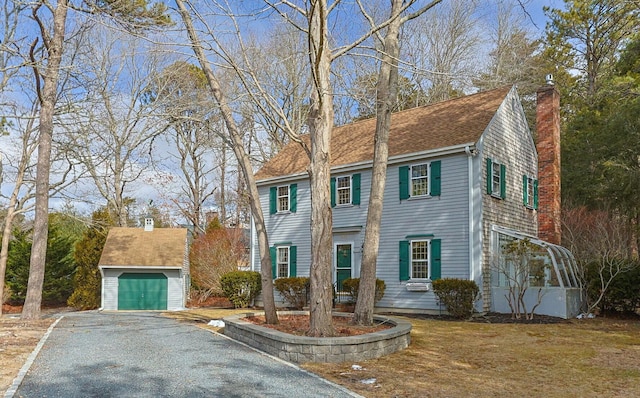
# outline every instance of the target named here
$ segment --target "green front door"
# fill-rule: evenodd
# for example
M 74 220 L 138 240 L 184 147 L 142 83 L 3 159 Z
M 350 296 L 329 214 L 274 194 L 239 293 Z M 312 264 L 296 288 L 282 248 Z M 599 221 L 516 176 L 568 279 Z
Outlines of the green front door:
M 352 244 L 337 244 L 336 247 L 336 273 L 337 291 L 343 291 L 342 282 L 346 279 L 351 278 L 352 252 Z
M 118 310 L 167 310 L 168 281 L 167 277 L 161 273 L 124 273 L 118 279 Z

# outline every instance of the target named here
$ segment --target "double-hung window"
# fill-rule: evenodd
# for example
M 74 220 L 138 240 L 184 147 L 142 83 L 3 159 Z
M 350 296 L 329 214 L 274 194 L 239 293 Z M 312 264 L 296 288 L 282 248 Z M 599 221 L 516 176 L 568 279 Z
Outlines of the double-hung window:
M 486 158 L 487 172 L 487 193 L 497 198 L 502 199 L 506 199 L 506 166 L 503 164 L 491 158 Z
M 534 209 L 538 209 L 538 180 L 531 176 L 523 175 L 523 203 L 527 208 Z
M 270 248 L 270 252 L 272 265 L 272 274 L 273 278 L 280 278 L 295 277 L 296 273 L 297 253 L 296 246 L 290 245 L 290 243 L 280 243 Z
M 351 179 L 350 175 L 345 177 L 336 177 L 336 187 L 337 205 L 351 204 Z
M 277 278 L 285 277 L 289 277 L 289 247 L 277 247 Z
M 269 202 L 270 210 L 270 214 L 281 213 L 296 212 L 297 202 L 297 184 L 289 184 L 270 188 Z
M 277 211 L 280 212 L 289 211 L 289 186 L 281 186 L 277 188 Z
M 333 177 L 331 179 L 331 207 L 354 205 L 360 205 L 360 186 L 361 174 L 354 174 L 352 175 Z
M 419 240 L 417 241 L 411 241 L 411 279 L 426 279 L 430 276 L 429 269 L 429 240 Z
M 431 161 L 431 162 L 399 167 L 400 199 L 402 200 L 412 198 L 439 196 L 441 188 L 441 161 Z
M 429 164 L 421 164 L 412 166 L 411 167 L 411 196 L 424 196 L 429 194 Z
M 400 251 L 399 255 L 400 261 L 400 280 L 435 280 L 441 278 L 441 240 L 432 238 L 428 234 L 429 238 L 424 238 L 420 237 L 409 240 L 400 241 Z

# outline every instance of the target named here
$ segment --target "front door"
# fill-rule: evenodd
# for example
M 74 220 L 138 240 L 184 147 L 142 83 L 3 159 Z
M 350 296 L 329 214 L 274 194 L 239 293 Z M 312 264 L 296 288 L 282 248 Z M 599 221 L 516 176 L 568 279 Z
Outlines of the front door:
M 335 252 L 336 254 L 336 290 L 339 292 L 343 292 L 342 283 L 345 279 L 351 278 L 352 274 L 352 244 L 349 243 L 345 244 L 337 244 Z

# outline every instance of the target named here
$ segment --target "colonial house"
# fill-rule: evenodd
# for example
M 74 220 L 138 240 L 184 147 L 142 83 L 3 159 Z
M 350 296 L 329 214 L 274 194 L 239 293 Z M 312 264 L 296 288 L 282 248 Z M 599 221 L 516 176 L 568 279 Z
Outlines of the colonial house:
M 386 292 L 375 308 L 380 311 L 433 312 L 444 310 L 433 293 L 431 283 L 438 278 L 460 278 L 475 281 L 481 289 L 478 311 L 510 312 L 506 296 L 516 268 L 505 249 L 508 243 L 525 239 L 531 243 L 530 263 L 536 267 L 525 276 L 528 288 L 525 300 L 529 309 L 540 299 L 536 313 L 568 318 L 579 312 L 580 290 L 571 253 L 560 246 L 559 209 L 559 102 L 557 90 L 550 83 L 538 91 L 538 149 L 534 141 L 515 87 L 504 87 L 393 114 L 389 142 L 389 158 L 381 225 L 377 277 L 386 282 Z M 375 118 L 334 128 L 331 144 L 331 200 L 333 223 L 333 275 L 337 289 L 345 278 L 359 276 L 370 186 L 374 144 Z M 307 170 L 309 159 L 298 143 L 290 143 L 256 173 L 274 265 L 274 277 L 308 276 L 310 265 L 310 217 L 311 195 Z M 260 269 L 257 241 L 252 239 L 252 270 Z
M 190 284 L 188 256 L 188 230 L 184 228 L 154 228 L 152 218 L 146 218 L 144 228 L 112 228 L 109 232 L 99 263 L 102 279 L 101 310 L 180 310 L 185 308 Z

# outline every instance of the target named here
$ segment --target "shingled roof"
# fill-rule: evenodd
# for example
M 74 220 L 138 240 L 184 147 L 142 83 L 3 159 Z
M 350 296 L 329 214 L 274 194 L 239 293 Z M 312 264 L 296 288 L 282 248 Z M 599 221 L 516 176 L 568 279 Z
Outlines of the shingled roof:
M 396 156 L 477 142 L 512 87 L 507 86 L 500 88 L 429 105 L 394 113 L 392 117 L 392 122 L 389 140 L 389 156 Z M 332 167 L 373 160 L 374 138 L 376 120 L 373 118 L 334 128 L 331 143 Z M 256 174 L 256 179 L 261 180 L 305 172 L 309 164 L 309 158 L 299 144 L 291 142 L 287 145 L 275 156 L 266 163 Z M 309 135 L 303 135 L 302 139 L 309 144 Z
M 110 229 L 98 266 L 125 266 L 172 267 L 182 267 L 186 248 L 187 228 L 157 228 L 152 231 L 146 231 L 142 228 L 126 228 L 119 227 Z

